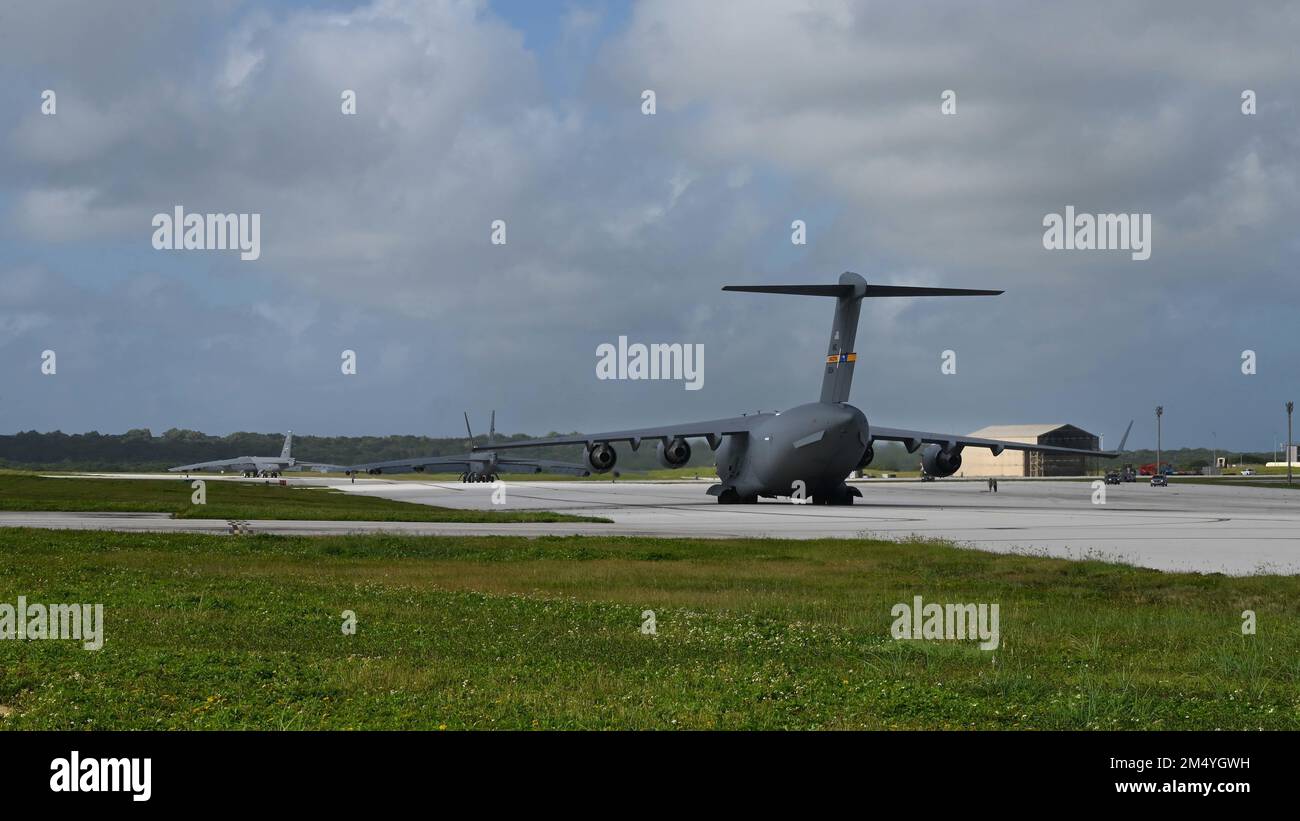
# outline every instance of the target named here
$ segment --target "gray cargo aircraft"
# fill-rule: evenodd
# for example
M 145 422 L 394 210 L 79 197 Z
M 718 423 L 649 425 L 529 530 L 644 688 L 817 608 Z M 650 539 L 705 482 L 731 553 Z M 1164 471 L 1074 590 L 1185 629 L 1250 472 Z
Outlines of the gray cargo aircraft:
M 426 472 L 461 473 L 461 482 L 491 482 L 498 478 L 498 472 L 515 473 L 555 473 L 568 475 L 589 476 L 592 472 L 586 465 L 549 460 L 520 458 L 501 458 L 493 451 L 495 436 L 495 411 L 492 411 L 487 444 L 483 449 L 476 448 L 467 413 L 465 419 L 470 446 L 475 452 L 461 455 L 417 457 L 356 465 L 343 469 L 348 473 L 365 473 L 373 475 L 412 472 Z
M 309 469 L 320 471 L 339 470 L 337 466 L 298 461 L 291 456 L 293 434 L 290 430 L 286 436 L 280 457 L 264 457 L 244 456 L 226 460 L 218 460 L 169 468 L 169 472 L 181 472 L 185 473 L 211 471 L 241 470 L 245 478 L 258 477 L 279 477 L 282 471 Z
M 872 285 L 857 273 L 845 272 L 834 285 L 724 286 L 727 291 L 833 297 L 836 301 L 820 399 L 783 412 L 763 413 L 697 423 L 501 443 L 491 447 L 493 451 L 529 447 L 580 444 L 586 448 L 585 462 L 597 473 L 612 470 L 618 458 L 612 442 L 628 442 L 635 452 L 644 441 L 657 440 L 657 459 L 666 467 L 684 467 L 692 455 L 689 439 L 704 439 L 715 452 L 719 483 L 707 489 L 722 504 L 755 503 L 759 497 L 801 496 L 819 504 L 848 505 L 862 493 L 844 481 L 851 473 L 873 461 L 875 441 L 901 442 L 911 454 L 920 449 L 923 470 L 927 476 L 948 477 L 959 471 L 964 447 L 987 448 L 997 455 L 1008 449 L 1113 458 L 1123 449 L 1123 441 L 1117 451 L 1094 451 L 893 428 L 871 426 L 862 411 L 847 403 L 856 359 L 854 345 L 862 299 L 866 298 L 940 296 L 995 296 L 1003 291 L 902 286 Z

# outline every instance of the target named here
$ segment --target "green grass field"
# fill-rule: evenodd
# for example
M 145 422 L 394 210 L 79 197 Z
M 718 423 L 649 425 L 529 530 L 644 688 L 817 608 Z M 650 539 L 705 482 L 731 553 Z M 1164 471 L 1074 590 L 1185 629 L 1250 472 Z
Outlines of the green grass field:
M 436 522 L 553 522 L 570 521 L 609 522 L 602 518 L 573 516 L 546 511 L 513 511 L 463 510 L 402 502 L 338 492 L 331 489 L 281 486 L 269 479 L 267 484 L 229 481 L 206 481 L 207 504 L 193 505 L 190 480 L 149 480 L 82 478 L 48 478 L 27 474 L 0 474 L 0 510 L 25 511 L 131 512 L 167 512 L 178 518 L 242 520 L 275 519 Z
M 864 541 L 736 541 L 582 538 L 216 537 L 0 529 L 0 602 L 100 602 L 105 608 L 104 648 L 89 652 L 73 641 L 0 641 L 0 727 L 28 729 L 187 728 L 1207 728 L 1300 728 L 1300 578 L 1169 574 L 1110 564 L 988 554 L 931 544 Z M 895 641 L 890 637 L 891 607 L 918 594 L 933 602 L 1000 604 L 1002 647 L 988 653 L 965 641 Z M 1242 636 L 1240 613 L 1248 608 L 1258 613 L 1258 635 Z M 657 614 L 657 636 L 640 632 L 644 610 Z M 344 610 L 357 614 L 356 635 L 341 631 Z

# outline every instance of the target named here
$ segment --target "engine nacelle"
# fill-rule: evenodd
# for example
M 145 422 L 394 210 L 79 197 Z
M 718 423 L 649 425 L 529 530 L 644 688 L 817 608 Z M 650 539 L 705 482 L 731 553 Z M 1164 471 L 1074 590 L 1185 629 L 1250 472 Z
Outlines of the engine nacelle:
M 932 444 L 925 447 L 922 451 L 922 469 L 925 474 L 938 478 L 949 477 L 958 471 L 962 465 L 961 453 L 962 447 L 958 446 L 948 449 L 936 444 Z
M 874 450 L 872 446 L 868 444 L 856 468 L 860 470 L 868 466 L 874 460 Z
M 593 471 L 597 473 L 606 473 L 614 467 L 617 461 L 617 454 L 613 447 L 607 443 L 600 443 L 589 449 L 586 454 L 586 461 Z
M 679 437 L 667 441 L 660 440 L 656 452 L 659 463 L 666 468 L 673 468 L 685 466 L 691 457 L 691 447 L 685 439 Z

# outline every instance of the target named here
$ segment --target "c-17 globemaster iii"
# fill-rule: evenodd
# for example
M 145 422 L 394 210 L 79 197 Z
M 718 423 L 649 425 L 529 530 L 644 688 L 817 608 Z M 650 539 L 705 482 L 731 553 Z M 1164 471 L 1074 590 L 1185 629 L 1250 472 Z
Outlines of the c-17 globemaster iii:
M 879 285 L 871 285 L 857 273 L 845 272 L 834 285 L 724 286 L 729 291 L 834 297 L 836 304 L 819 400 L 783 412 L 763 413 L 696 423 L 500 443 L 491 450 L 574 444 L 584 445 L 586 462 L 595 473 L 612 470 L 618 458 L 612 442 L 628 442 L 635 452 L 644 441 L 657 440 L 657 456 L 665 467 L 686 466 L 692 452 L 688 439 L 704 439 L 714 451 L 719 482 L 707 491 L 722 503 L 755 503 L 759 497 L 802 497 L 821 504 L 847 505 L 862 493 L 844 481 L 850 474 L 873 461 L 875 441 L 902 442 L 910 454 L 920 449 L 923 470 L 927 476 L 948 477 L 959 471 L 964 447 L 987 448 L 997 455 L 1006 449 L 1114 458 L 1125 445 L 1122 441 L 1117 451 L 1093 451 L 870 425 L 864 412 L 847 402 L 857 355 L 853 348 L 863 298 L 998 295 L 1003 291 Z
M 293 434 L 290 430 L 286 437 L 279 457 L 242 456 L 226 460 L 217 460 L 169 468 L 169 472 L 181 472 L 185 473 L 211 471 L 241 470 L 245 478 L 254 477 L 279 477 L 282 471 L 310 469 L 320 471 L 339 471 L 338 466 L 296 460 L 291 454 Z

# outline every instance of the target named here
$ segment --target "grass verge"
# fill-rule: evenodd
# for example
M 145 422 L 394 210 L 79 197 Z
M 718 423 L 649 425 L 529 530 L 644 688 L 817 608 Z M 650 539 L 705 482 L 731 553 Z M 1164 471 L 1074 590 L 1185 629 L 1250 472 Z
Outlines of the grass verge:
M 577 516 L 546 511 L 511 511 L 467 510 L 424 505 L 340 492 L 325 488 L 281 486 L 274 479 L 259 483 L 227 481 L 206 481 L 207 504 L 193 505 L 190 479 L 148 480 L 81 478 L 51 478 L 21 474 L 4 474 L 0 476 L 0 510 L 19 511 L 116 512 L 167 512 L 178 518 L 257 520 L 325 520 L 418 522 L 609 522 L 605 518 Z
M 807 728 L 1183 729 L 1300 727 L 1300 578 L 1170 574 L 1119 565 L 973 552 L 931 543 L 600 538 L 221 537 L 0 529 L 0 602 L 100 602 L 105 610 L 104 648 L 89 652 L 73 641 L 0 641 L 0 727 L 29 729 L 186 728 Z M 1002 646 L 991 653 L 968 641 L 895 641 L 890 636 L 891 608 L 919 594 L 928 603 L 999 603 Z M 1241 634 L 1243 610 L 1257 613 L 1258 634 Z M 655 613 L 657 635 L 641 633 L 646 609 Z M 341 630 L 345 609 L 358 618 L 355 636 Z

